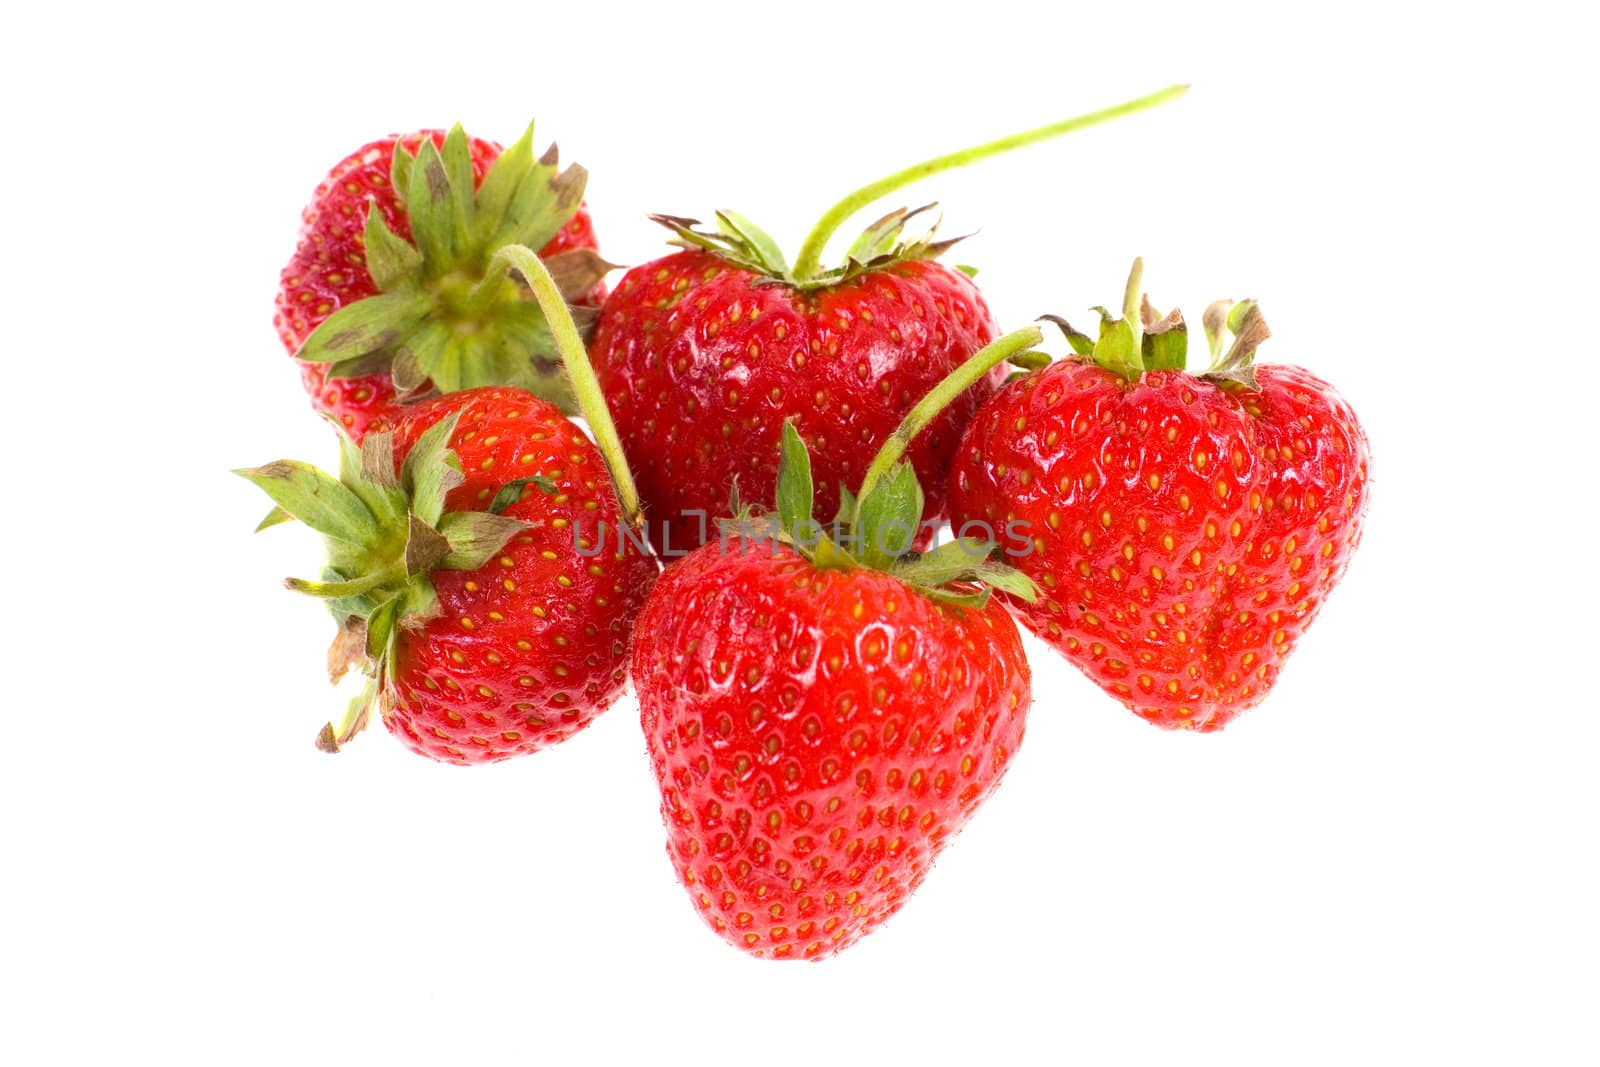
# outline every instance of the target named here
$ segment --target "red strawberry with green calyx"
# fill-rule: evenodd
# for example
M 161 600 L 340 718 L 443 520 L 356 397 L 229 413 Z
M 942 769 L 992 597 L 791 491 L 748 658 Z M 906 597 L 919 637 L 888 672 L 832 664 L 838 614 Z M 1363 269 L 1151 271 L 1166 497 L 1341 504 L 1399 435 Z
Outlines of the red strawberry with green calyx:
M 842 266 L 823 270 L 820 255 L 839 227 L 862 208 L 922 177 L 1146 108 L 1181 95 L 1182 86 L 1128 103 L 928 161 L 860 189 L 835 205 L 814 228 L 791 268 L 774 240 L 747 219 L 731 211 L 718 212 L 715 231 L 697 230 L 694 220 L 657 215 L 685 250 L 629 270 L 602 308 L 591 346 L 595 364 L 651 517 L 650 532 L 659 549 L 680 553 L 714 534 L 735 483 L 748 499 L 770 499 L 775 487 L 780 424 L 791 418 L 812 450 L 822 511 L 836 507 L 839 487 L 858 482 L 864 465 L 920 397 L 1000 332 L 969 274 L 935 262 L 952 243 L 927 234 L 905 238 L 906 224 L 927 209 L 894 211 L 871 225 L 852 245 Z M 913 447 L 909 460 L 926 490 L 928 519 L 944 515 L 945 475 L 961 428 L 1001 378 L 976 382 Z
M 1012 381 L 982 407 L 965 432 L 949 484 L 953 523 L 1024 524 L 1032 550 L 1008 549 L 1006 560 L 1041 586 L 1038 600 L 1011 604 L 1026 625 L 1137 714 L 1162 727 L 1212 731 L 1265 698 L 1284 663 L 1345 571 L 1361 535 L 1370 465 L 1367 439 L 1352 410 L 1327 383 L 1298 366 L 1253 363 L 1255 351 L 1269 333 L 1254 301 L 1214 303 L 1203 317 L 1213 365 L 1201 375 L 1186 372 L 1187 331 L 1180 313 L 1158 314 L 1138 292 L 1142 266 L 1136 262 L 1120 320 L 1104 310 L 1096 341 L 1061 323 L 1078 356 Z
M 891 438 L 829 529 L 813 521 L 814 482 L 807 451 L 792 422 L 784 422 L 774 515 L 729 521 L 730 544 L 710 543 L 668 568 L 644 604 L 635 633 L 632 672 L 675 871 L 710 927 L 732 945 L 758 957 L 818 959 L 837 953 L 869 933 L 906 903 L 942 850 L 998 785 L 1022 741 L 1031 680 L 1016 626 L 988 590 L 994 586 L 1026 601 L 1034 589 L 1021 575 L 986 559 L 987 543 L 953 542 L 919 555 L 910 546 L 924 507 L 916 476 L 903 457 L 911 437 L 978 377 L 1040 336 L 1031 328 L 1003 339 L 957 371 Z
M 502 153 L 497 145 L 466 136 L 460 127 L 388 138 L 362 147 L 335 166 L 305 209 L 299 245 L 281 278 L 275 323 L 286 348 L 300 358 L 312 403 L 359 440 L 372 420 L 391 414 L 396 404 L 432 389 L 446 392 L 486 384 L 509 384 L 527 388 L 569 410 L 571 404 L 543 316 L 519 289 L 485 270 L 494 252 L 510 244 L 542 249 L 569 302 L 596 304 L 605 296 L 601 280 L 609 265 L 598 257 L 591 224 L 580 203 L 587 175 L 580 166 L 559 171 L 554 147 L 535 160 L 531 126 L 520 140 Z
M 340 629 L 328 659 L 334 680 L 354 667 L 369 675 L 369 685 L 340 721 L 323 728 L 318 745 L 335 752 L 377 713 L 392 732 L 417 753 L 459 765 L 490 762 L 537 751 L 583 728 L 622 693 L 632 621 L 658 569 L 637 530 L 638 503 L 604 412 L 575 327 L 564 312 L 553 281 L 530 251 L 517 266 L 551 314 L 581 404 L 595 425 L 599 448 L 551 404 L 520 389 L 485 387 L 457 392 L 412 406 L 391 425 L 371 430 L 359 446 L 343 435 L 338 477 L 290 460 L 238 472 L 266 491 L 278 505 L 262 526 L 296 518 L 325 536 L 328 565 L 319 581 L 288 580 L 289 587 L 327 600 Z

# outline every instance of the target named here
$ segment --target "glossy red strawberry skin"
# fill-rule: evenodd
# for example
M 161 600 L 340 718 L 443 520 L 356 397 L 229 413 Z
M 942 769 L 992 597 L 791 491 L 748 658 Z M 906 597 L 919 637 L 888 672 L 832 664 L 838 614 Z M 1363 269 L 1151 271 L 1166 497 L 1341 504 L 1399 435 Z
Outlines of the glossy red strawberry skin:
M 440 397 L 410 409 L 394 428 L 397 460 L 402 460 L 424 430 L 455 412 L 462 416 L 451 440 L 467 480 L 447 497 L 448 510 L 485 510 L 504 483 L 538 473 L 556 484 L 555 496 L 530 487 L 503 514 L 531 524 L 486 565 L 475 571 L 434 570 L 431 575 L 441 610 L 418 629 L 400 631 L 390 687 L 379 704 L 385 724 L 408 748 L 435 759 L 463 765 L 492 762 L 536 751 L 572 736 L 617 699 L 624 687 L 632 623 L 658 570 L 653 558 L 631 546 L 618 557 L 619 506 L 603 460 L 593 444 L 551 404 L 515 388 L 480 388 Z
M 1007 561 L 1038 582 L 1042 595 L 1033 606 L 1013 600 L 1012 607 L 1027 626 L 1140 716 L 1162 727 L 1215 731 L 1266 696 L 1286 660 L 1343 574 L 1361 536 L 1370 462 L 1367 439 L 1352 410 L 1327 383 L 1299 367 L 1267 364 L 1255 368 L 1260 392 L 1214 384 L 1180 371 L 1151 371 L 1134 383 L 1091 363 L 1061 362 L 1007 385 L 971 420 L 950 478 L 953 523 L 983 522 L 1003 531 L 1008 522 L 1022 523 L 1007 542 Z
M 998 335 L 984 298 L 967 276 L 930 261 L 905 261 L 861 275 L 849 282 L 807 292 L 730 264 L 707 251 L 688 250 L 636 267 L 625 275 L 602 309 L 590 351 L 642 496 L 657 546 L 681 552 L 716 536 L 715 517 L 725 516 L 735 477 L 743 500 L 770 500 L 775 486 L 781 423 L 791 417 L 811 451 L 819 517 L 833 516 L 841 483 L 857 485 L 871 458 L 915 403 L 959 364 Z M 1003 377 L 999 373 L 957 399 L 914 443 L 908 456 L 927 494 L 926 519 L 943 516 L 945 478 L 961 428 Z
M 426 136 L 442 147 L 445 131 L 430 130 L 389 137 L 364 145 L 336 164 L 315 190 L 302 215 L 302 226 L 295 252 L 281 274 L 273 323 L 287 351 L 293 355 L 316 327 L 341 307 L 379 292 L 366 266 L 364 231 L 368 203 L 375 205 L 395 235 L 411 240 L 410 221 L 389 177 L 397 143 L 413 152 Z M 315 409 L 335 419 L 358 442 L 374 418 L 395 414 L 395 392 L 387 372 L 329 382 L 326 364 L 302 363 L 301 379 Z M 545 256 L 578 248 L 597 249 L 597 242 L 587 210 L 581 206 L 575 216 L 540 252 Z M 498 144 L 474 138 L 469 140 L 475 180 L 479 181 L 502 150 Z M 606 294 L 601 284 L 583 302 L 597 306 Z
M 670 856 L 681 881 L 711 927 L 732 945 L 762 958 L 822 958 L 862 938 L 902 906 L 944 846 L 994 790 L 1022 741 L 1031 682 L 1017 629 L 996 600 L 979 610 L 941 606 L 881 572 L 818 570 L 787 549 L 739 554 L 710 544 L 668 568 L 641 612 L 631 661 L 647 746 L 661 793 Z

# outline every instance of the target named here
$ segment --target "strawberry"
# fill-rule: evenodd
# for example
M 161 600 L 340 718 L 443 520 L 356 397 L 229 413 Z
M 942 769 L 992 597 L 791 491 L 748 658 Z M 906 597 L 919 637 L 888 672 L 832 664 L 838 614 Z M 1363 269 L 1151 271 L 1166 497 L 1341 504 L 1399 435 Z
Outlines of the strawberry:
M 783 423 L 775 517 L 739 520 L 739 540 L 708 543 L 667 570 L 646 601 L 635 632 L 632 672 L 674 868 L 708 924 L 729 943 L 755 956 L 820 959 L 848 947 L 897 911 L 926 876 L 934 860 L 998 785 L 1023 738 L 1031 681 L 1017 629 L 987 586 L 1031 596 L 1031 584 L 959 541 L 920 556 L 907 550 L 923 507 L 917 480 L 893 438 L 868 473 L 859 498 L 848 495 L 830 534 L 812 521 L 813 487 L 810 459 L 792 421 Z M 945 404 L 978 377 L 974 374 L 940 398 Z
M 569 362 L 577 395 L 597 427 L 598 448 L 552 404 L 517 388 L 479 386 L 411 406 L 391 423 L 375 424 L 359 446 L 341 435 L 341 466 L 337 479 L 303 463 L 282 461 L 238 472 L 266 491 L 278 505 L 262 526 L 297 518 L 326 537 L 329 566 L 321 581 L 288 580 L 289 587 L 327 600 L 341 627 L 328 660 L 334 679 L 358 665 L 372 680 L 339 724 L 324 726 L 318 745 L 333 752 L 365 725 L 375 708 L 389 730 L 417 753 L 458 765 L 490 762 L 537 751 L 582 729 L 622 693 L 631 624 L 657 569 L 636 531 L 637 501 L 625 470 L 602 457 L 620 455 L 586 364 Z M 556 323 L 556 343 L 569 358 L 582 361 L 583 347 L 550 276 L 526 249 L 521 270 Z
M 862 461 L 880 446 L 919 398 L 999 332 L 969 273 L 933 261 L 955 242 L 934 240 L 933 233 L 902 241 L 906 224 L 925 209 L 894 211 L 873 224 L 853 244 L 842 268 L 820 269 L 821 252 L 840 225 L 860 209 L 919 178 L 1159 103 L 1182 93 L 1179 86 L 1136 101 L 925 162 L 852 193 L 822 217 L 790 268 L 775 241 L 747 219 L 731 211 L 718 212 L 715 232 L 702 232 L 693 219 L 655 216 L 685 249 L 630 270 L 602 307 L 592 343 L 593 358 L 652 520 L 649 532 L 668 556 L 696 546 L 714 533 L 735 485 L 750 499 L 770 499 L 775 487 L 780 423 L 792 418 L 814 452 L 820 504 L 826 514 L 838 501 L 838 488 L 860 478 Z M 945 477 L 960 430 L 1002 376 L 975 383 L 914 446 L 909 460 L 927 491 L 928 520 L 945 512 Z
M 1062 323 L 1079 357 L 1014 380 L 987 402 L 968 426 L 950 479 L 953 523 L 1016 524 L 1005 559 L 1043 588 L 1036 603 L 1012 602 L 1024 623 L 1135 713 L 1162 727 L 1215 731 L 1264 698 L 1346 567 L 1359 540 L 1367 502 L 1369 445 L 1353 411 L 1326 382 L 1298 366 L 1253 364 L 1254 350 L 1269 334 L 1255 302 L 1212 304 L 1203 318 L 1214 365 L 1200 376 L 1185 372 L 1187 333 L 1179 311 L 1162 317 L 1137 293 L 1142 266 L 1136 262 L 1121 320 L 1104 311 L 1098 342 Z M 1230 350 L 1222 352 L 1225 330 L 1236 334 Z
M 558 173 L 555 149 L 534 161 L 531 127 L 510 149 L 468 136 L 459 128 L 388 137 L 359 148 L 331 169 L 306 207 L 296 252 L 282 273 L 274 324 L 286 348 L 301 359 L 302 378 L 314 405 L 359 440 L 374 419 L 390 414 L 401 400 L 432 387 L 444 391 L 484 384 L 516 384 L 569 406 L 545 325 L 535 305 L 521 300 L 515 287 L 498 282 L 476 291 L 492 252 L 511 242 L 540 247 L 573 302 L 597 306 L 606 293 L 600 280 L 608 266 L 599 258 L 591 221 L 581 203 L 586 174 L 576 165 Z
M 772 496 L 776 477 L 776 436 L 781 418 L 791 417 L 814 447 L 819 475 L 819 506 L 827 514 L 838 505 L 838 486 L 859 478 L 865 458 L 888 436 L 915 399 L 999 332 L 973 281 L 958 272 L 911 254 L 820 290 L 762 284 L 767 275 L 698 249 L 665 257 L 628 272 L 602 311 L 595 338 L 595 360 L 654 523 L 662 550 L 693 548 L 712 532 L 735 483 L 758 498 Z M 919 443 L 910 461 L 930 490 L 930 516 L 943 514 L 943 481 L 960 429 L 998 380 L 974 386 Z

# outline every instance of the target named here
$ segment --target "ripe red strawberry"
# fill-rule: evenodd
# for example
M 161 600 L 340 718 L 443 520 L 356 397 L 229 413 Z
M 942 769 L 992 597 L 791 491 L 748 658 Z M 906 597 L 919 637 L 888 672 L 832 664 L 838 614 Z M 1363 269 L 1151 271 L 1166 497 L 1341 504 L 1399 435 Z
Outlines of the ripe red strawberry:
M 598 448 L 552 404 L 517 388 L 479 387 L 413 405 L 391 426 L 374 427 L 359 447 L 343 436 L 339 478 L 287 460 L 240 473 L 265 490 L 278 505 L 263 526 L 295 518 L 325 535 L 329 565 L 321 582 L 289 581 L 290 587 L 326 599 L 341 628 L 329 657 L 334 677 L 359 664 L 373 681 L 339 724 L 325 727 L 318 744 L 334 751 L 364 725 L 375 707 L 390 730 L 417 753 L 452 763 L 483 763 L 537 751 L 580 730 L 621 695 L 631 624 L 658 569 L 637 534 L 637 501 L 575 329 L 550 276 L 526 249 L 516 266 L 549 314 L 578 399 L 601 444 Z
M 359 440 L 373 419 L 392 414 L 399 399 L 392 373 L 401 351 L 400 394 L 416 393 L 431 384 L 445 391 L 483 384 L 517 384 L 568 406 L 543 321 L 510 285 L 488 295 L 480 309 L 466 306 L 491 254 L 511 241 L 541 248 L 574 303 L 598 306 L 605 294 L 592 224 L 580 201 L 586 177 L 580 166 L 557 174 L 554 148 L 537 162 L 532 157 L 532 128 L 504 154 L 498 145 L 466 136 L 459 128 L 388 137 L 359 148 L 331 169 L 306 207 L 296 252 L 282 273 L 274 323 L 287 350 L 301 357 L 302 378 L 314 405 Z M 318 328 L 342 311 L 332 330 L 347 329 L 356 315 L 365 331 L 339 345 L 324 345 L 333 335 Z M 490 173 L 497 175 L 487 196 L 480 187 Z M 418 242 L 413 223 L 421 217 L 424 240 Z M 360 316 L 355 305 L 387 314 Z
M 868 460 L 918 398 L 998 333 L 989 309 L 969 277 L 911 253 L 817 290 L 770 282 L 768 272 L 738 265 L 710 251 L 690 249 L 628 271 L 600 314 L 593 347 L 596 366 L 650 513 L 658 546 L 680 551 L 699 545 L 726 512 L 732 486 L 754 499 L 770 499 L 776 481 L 778 429 L 784 417 L 792 418 L 815 452 L 821 513 L 832 514 L 840 486 L 858 481 Z M 929 518 L 944 514 L 943 480 L 962 426 L 999 381 L 998 377 L 970 389 L 916 445 L 910 460 L 929 491 Z
M 811 520 L 812 468 L 792 423 L 784 423 L 776 521 L 742 523 L 747 540 L 709 543 L 668 569 L 647 600 L 635 633 L 632 670 L 674 868 L 709 925 L 727 941 L 759 957 L 820 958 L 849 946 L 898 910 L 927 874 L 934 859 L 995 789 L 1022 740 L 1030 679 L 1018 631 L 981 581 L 1028 596 L 1032 586 L 959 542 L 920 556 L 906 551 L 923 506 L 915 476 L 896 451 L 869 473 L 860 501 L 845 500 L 850 521 L 825 532 Z
M 592 346 L 595 364 L 651 517 L 650 531 L 659 549 L 680 553 L 715 534 L 715 519 L 726 515 L 734 483 L 747 499 L 769 499 L 775 486 L 779 424 L 792 418 L 816 455 L 820 507 L 831 509 L 840 486 L 857 482 L 869 458 L 922 395 L 999 333 L 987 306 L 967 274 L 932 261 L 954 242 L 900 239 L 904 226 L 919 211 L 895 211 L 872 225 L 850 248 L 844 267 L 820 270 L 822 249 L 841 224 L 858 210 L 921 177 L 1169 100 L 1184 91 L 1181 86 L 1140 100 L 924 163 L 857 191 L 830 210 L 808 237 L 792 269 L 771 237 L 735 212 L 719 212 L 717 233 L 697 232 L 695 220 L 658 216 L 686 250 L 628 271 L 601 311 Z M 909 459 L 927 489 L 928 520 L 944 515 L 944 482 L 957 437 L 976 406 L 996 387 L 999 377 L 974 384 L 917 443 Z
M 1367 502 L 1368 444 L 1352 410 L 1327 383 L 1297 366 L 1252 364 L 1254 350 L 1269 334 L 1254 302 L 1213 304 L 1204 318 L 1214 360 L 1211 372 L 1197 376 L 1184 372 L 1187 334 L 1179 312 L 1161 318 L 1139 299 L 1137 263 L 1122 321 L 1104 318 L 1098 343 L 1067 328 L 1080 359 L 1055 364 L 1007 385 L 982 408 L 966 430 L 950 480 L 953 522 L 1018 523 L 1006 559 L 1043 588 L 1037 603 L 1012 603 L 1026 625 L 1137 714 L 1163 727 L 1215 731 L 1266 696 L 1285 661 L 1342 575 L 1359 540 Z M 1225 326 L 1237 335 L 1231 350 L 1219 359 Z

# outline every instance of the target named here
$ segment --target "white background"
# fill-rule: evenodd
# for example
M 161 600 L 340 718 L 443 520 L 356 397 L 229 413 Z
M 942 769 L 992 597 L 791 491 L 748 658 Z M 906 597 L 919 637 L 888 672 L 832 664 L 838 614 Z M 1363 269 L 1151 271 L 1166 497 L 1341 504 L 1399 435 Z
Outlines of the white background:
M 120 7 L 7 16 L 3 230 L 7 590 L 0 751 L 0 1059 L 8 1063 L 1184 1063 L 1596 1063 L 1597 989 L 1595 547 L 1593 82 L 1577 5 L 1005 5 L 755 4 L 390 5 L 331 13 L 321 5 Z M 1114 301 L 1135 253 L 1157 304 L 1197 311 L 1216 296 L 1260 297 L 1276 334 L 1262 358 L 1302 363 L 1337 384 L 1367 423 L 1376 459 L 1370 527 L 1350 572 L 1266 704 L 1217 737 L 1165 735 L 1134 719 L 1038 644 L 1029 736 L 1003 787 L 894 921 L 834 962 L 787 966 L 746 959 L 704 930 L 668 866 L 632 697 L 571 743 L 516 763 L 471 771 L 426 764 L 377 731 L 333 759 L 310 743 L 339 702 L 321 677 L 329 620 L 276 583 L 317 566 L 315 538 L 294 526 L 250 537 L 265 501 L 227 469 L 289 455 L 331 463 L 335 454 L 270 326 L 273 292 L 305 198 L 329 165 L 376 135 L 463 120 L 474 134 L 510 141 L 530 115 L 592 174 L 588 197 L 607 256 L 631 265 L 665 251 L 644 213 L 742 209 L 794 247 L 838 194 L 917 159 L 1190 79 L 1196 88 L 1181 104 L 928 182 L 901 200 L 939 199 L 1003 326 Z

